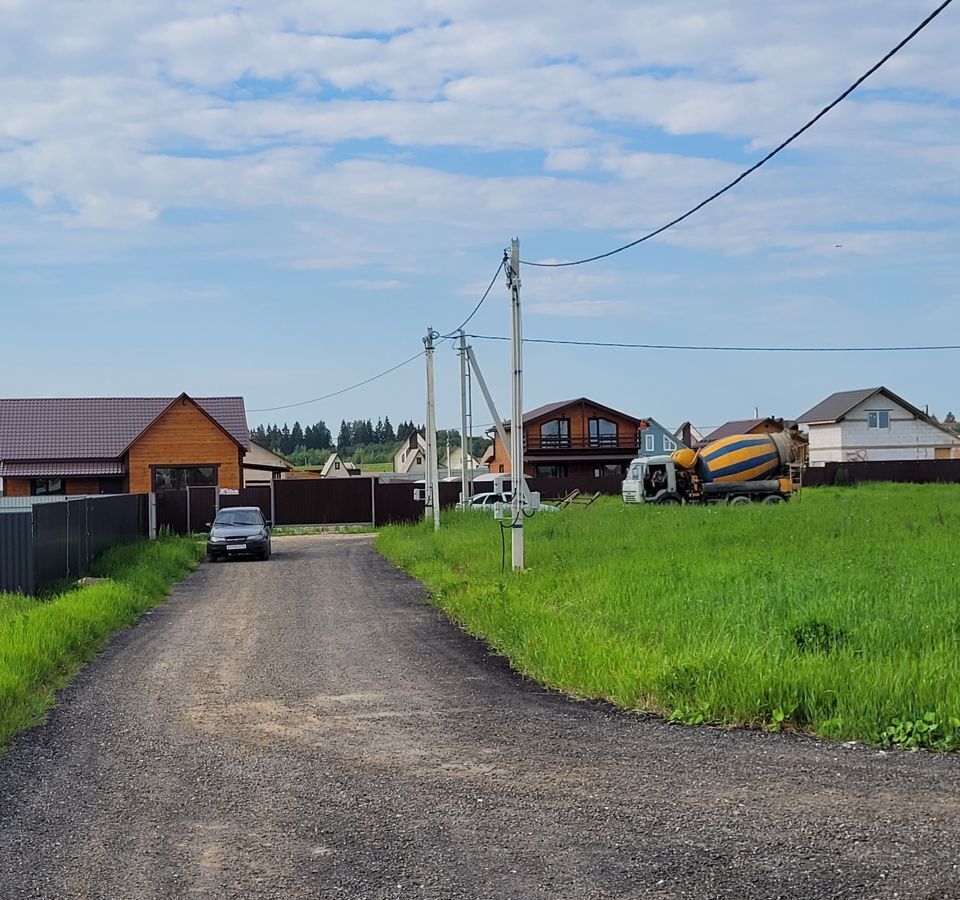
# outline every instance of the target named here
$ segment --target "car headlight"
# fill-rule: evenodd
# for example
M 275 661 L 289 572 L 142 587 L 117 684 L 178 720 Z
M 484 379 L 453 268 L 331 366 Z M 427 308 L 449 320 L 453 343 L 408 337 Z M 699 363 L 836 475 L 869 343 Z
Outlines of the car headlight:
M 215 543 L 225 542 L 227 539 L 223 537 L 210 535 L 208 539 L 210 542 Z

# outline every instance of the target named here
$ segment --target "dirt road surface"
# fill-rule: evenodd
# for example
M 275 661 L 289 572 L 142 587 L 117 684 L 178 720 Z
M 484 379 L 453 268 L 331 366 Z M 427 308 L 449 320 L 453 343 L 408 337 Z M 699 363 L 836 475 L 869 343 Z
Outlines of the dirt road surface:
M 46 725 L 19 736 L 0 763 L 0 898 L 254 898 L 384 900 L 388 898 L 763 898 L 960 898 L 960 758 L 849 747 L 797 737 L 675 726 L 550 694 L 518 678 L 425 603 L 422 588 L 378 556 L 366 536 L 278 538 L 272 561 L 204 565 L 138 626 L 119 636 L 73 683 Z

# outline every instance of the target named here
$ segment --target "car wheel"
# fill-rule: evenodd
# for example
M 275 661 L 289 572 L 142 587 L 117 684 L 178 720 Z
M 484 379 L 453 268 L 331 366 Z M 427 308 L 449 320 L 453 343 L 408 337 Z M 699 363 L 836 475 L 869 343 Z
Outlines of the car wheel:
M 268 561 L 271 556 L 271 548 L 269 545 L 260 553 L 260 559 L 263 561 Z
M 656 505 L 681 505 L 681 498 L 674 494 L 666 494 L 657 499 Z
M 783 503 L 784 499 L 781 495 L 777 494 L 773 494 L 766 497 L 760 502 L 765 505 L 777 505 Z
M 741 495 L 732 497 L 729 501 L 729 505 L 746 505 L 751 503 L 750 497 L 745 496 Z

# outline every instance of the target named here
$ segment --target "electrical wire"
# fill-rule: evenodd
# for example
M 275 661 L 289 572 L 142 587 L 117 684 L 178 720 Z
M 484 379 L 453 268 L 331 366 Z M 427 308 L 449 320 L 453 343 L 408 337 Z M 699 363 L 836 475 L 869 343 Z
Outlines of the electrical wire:
M 250 409 L 249 412 L 263 412 L 280 410 L 307 405 L 334 397 L 371 383 L 393 372 L 423 356 L 426 351 L 421 351 L 413 356 L 371 377 L 344 388 L 316 398 L 278 406 L 263 408 Z
M 444 335 L 444 339 L 452 338 L 469 323 L 479 310 L 487 298 L 495 283 L 504 265 L 504 261 L 502 259 L 487 288 L 474 308 L 465 320 L 456 328 L 451 330 L 448 334 Z
M 745 170 L 733 180 L 686 212 L 660 227 L 635 240 L 609 251 L 577 260 L 561 262 L 541 262 L 523 261 L 524 265 L 547 268 L 555 268 L 576 266 L 607 258 L 634 247 L 655 237 L 682 222 L 730 190 L 773 158 L 810 128 L 852 93 L 868 78 L 880 68 L 932 22 L 937 16 L 951 4 L 954 0 L 945 0 L 902 40 L 829 104 L 822 109 L 811 119 L 757 162 Z
M 828 353 L 853 352 L 933 351 L 960 350 L 960 345 L 924 345 L 827 347 L 745 346 L 654 344 L 575 340 L 523 338 L 523 343 L 582 346 L 631 349 L 697 351 L 741 352 L 824 352 Z M 470 339 L 497 341 L 510 341 L 510 337 L 473 334 L 468 334 Z

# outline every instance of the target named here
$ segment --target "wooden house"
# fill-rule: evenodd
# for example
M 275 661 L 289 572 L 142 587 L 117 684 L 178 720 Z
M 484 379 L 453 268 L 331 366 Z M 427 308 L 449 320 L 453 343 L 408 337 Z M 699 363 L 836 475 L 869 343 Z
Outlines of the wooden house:
M 524 436 L 524 473 L 531 477 L 547 477 L 623 475 L 631 460 L 638 455 L 641 419 L 602 405 L 585 397 L 548 404 L 524 413 L 522 425 Z M 510 473 L 509 448 L 504 448 L 499 436 L 494 432 L 492 450 L 483 456 L 491 474 Z M 511 426 L 509 422 L 504 424 L 509 438 Z
M 195 486 L 216 486 L 229 489 L 242 488 L 243 457 L 251 444 L 241 397 L 192 398 L 185 393 L 173 398 L 0 399 L 0 475 L 4 480 L 5 496 L 65 494 L 135 493 Z

